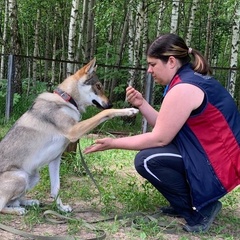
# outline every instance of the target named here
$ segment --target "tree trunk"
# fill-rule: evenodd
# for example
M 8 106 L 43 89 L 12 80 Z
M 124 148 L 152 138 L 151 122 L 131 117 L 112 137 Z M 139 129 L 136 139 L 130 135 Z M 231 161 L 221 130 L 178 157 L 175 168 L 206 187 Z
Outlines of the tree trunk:
M 78 61 L 84 61 L 80 59 L 86 59 L 85 56 L 84 46 L 85 44 L 85 38 L 84 38 L 86 26 L 87 18 L 87 12 L 88 7 L 87 0 L 83 0 L 83 3 L 81 21 L 79 28 L 78 45 L 77 43 L 76 55 L 75 60 Z M 77 66 L 74 67 L 77 68 Z M 77 70 L 76 68 L 75 71 Z
M 15 0 L 9 0 L 9 17 L 11 32 L 10 30 L 11 38 L 11 45 L 12 47 L 10 51 L 11 51 L 11 54 L 16 55 L 20 55 L 20 46 L 21 48 L 19 32 L 18 19 L 18 12 L 17 1 Z M 14 86 L 14 91 L 17 93 L 22 94 L 21 72 L 21 61 L 20 57 L 15 57 L 15 67 Z
M 4 54 L 5 54 L 5 48 L 7 36 L 7 32 L 8 18 L 8 1 L 5 1 L 5 15 L 4 19 L 3 36 L 2 42 L 1 53 Z M 4 75 L 4 71 L 5 57 L 2 55 L 1 57 L 0 75 L 0 79 L 3 79 Z
M 33 56 L 36 57 L 38 56 L 39 50 L 39 30 L 40 22 L 39 24 L 40 18 L 40 11 L 38 8 L 37 13 L 36 22 L 35 26 L 34 43 L 34 49 Z M 38 60 L 34 58 L 33 61 L 33 76 L 32 81 L 34 92 L 36 92 L 37 88 L 36 89 L 37 73 L 37 64 Z
M 126 12 L 124 21 L 123 28 L 121 32 L 122 34 L 121 33 L 120 43 L 118 44 L 119 48 L 117 54 L 117 58 L 115 63 L 116 64 L 114 65 L 118 67 L 113 71 L 119 71 L 119 67 L 120 67 L 122 61 L 122 57 L 124 46 L 125 40 L 127 35 L 128 23 L 128 12 Z M 116 87 L 118 79 L 115 78 L 112 80 L 110 94 L 109 98 L 112 103 L 114 101 L 114 97 L 113 95 L 115 86 Z
M 178 25 L 179 8 L 180 1 L 173 0 L 172 3 L 172 8 L 171 23 L 170 32 L 173 33 L 177 33 Z
M 85 49 L 85 59 L 86 61 L 90 61 L 93 57 L 93 51 L 95 47 L 94 44 L 94 9 L 93 11 L 95 2 L 94 0 L 89 0 L 88 4 L 87 26 L 86 32 L 86 36 L 87 34 Z
M 166 7 L 166 3 L 165 1 L 161 1 L 159 5 L 159 9 L 157 23 L 157 27 L 156 36 L 159 36 L 161 32 L 163 20 L 163 14 Z
M 205 53 L 205 57 L 208 61 L 210 59 L 210 55 L 211 41 L 211 24 L 212 12 L 213 0 L 211 0 L 209 1 L 208 16 L 207 21 L 206 34 L 206 38 Z
M 194 24 L 195 14 L 197 10 L 198 0 L 193 0 L 190 13 L 188 28 L 187 30 L 186 43 L 186 44 L 189 48 L 191 43 L 192 38 L 193 26 Z
M 68 60 L 70 61 L 74 61 L 75 46 L 76 34 L 76 27 L 78 15 L 79 0 L 72 0 L 72 4 L 70 20 L 69 28 L 68 43 Z M 74 64 L 72 63 L 67 63 L 67 76 L 69 76 L 73 74 L 74 68 Z
M 231 54 L 230 67 L 235 69 L 231 69 L 230 72 L 230 77 L 228 86 L 228 90 L 232 97 L 234 97 L 235 90 L 235 86 L 237 74 L 237 69 L 236 71 L 237 66 L 239 49 L 239 45 L 240 37 L 239 38 L 240 32 L 240 4 L 238 0 L 236 1 L 235 14 L 235 15 L 233 19 L 232 34 L 232 43 Z

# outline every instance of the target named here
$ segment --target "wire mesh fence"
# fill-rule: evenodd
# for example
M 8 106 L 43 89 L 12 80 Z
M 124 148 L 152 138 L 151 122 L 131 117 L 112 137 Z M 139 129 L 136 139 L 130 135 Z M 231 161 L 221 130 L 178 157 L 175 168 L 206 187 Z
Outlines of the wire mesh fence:
M 11 65 L 11 61 L 10 56 L 2 55 L 1 58 L 0 93 L 0 124 L 5 124 L 7 119 L 12 123 L 16 121 L 32 104 L 37 95 L 45 91 L 53 91 L 55 87 L 65 79 L 67 74 L 66 71 L 67 61 L 54 60 L 50 59 L 26 57 L 27 56 L 15 56 L 14 64 Z M 125 100 L 125 89 L 128 83 L 129 73 L 130 68 L 114 66 L 99 65 L 97 71 L 100 80 L 104 85 L 107 95 L 110 96 L 115 108 L 129 107 L 129 105 Z M 98 127 L 95 131 L 101 131 L 113 133 L 127 134 L 143 132 L 147 131 L 149 128 L 143 118 L 139 114 L 134 118 L 120 118 L 110 120 Z M 138 80 L 134 82 L 134 87 L 138 89 L 156 109 L 159 109 L 161 102 L 163 90 L 163 86 L 155 85 L 151 77 L 146 74 L 146 69 L 136 69 L 140 74 Z M 228 85 L 230 68 L 213 68 L 213 74 L 226 88 Z M 239 97 L 240 93 L 240 74 L 237 70 L 236 95 L 236 103 L 240 105 Z M 83 115 L 83 119 L 89 118 L 98 112 L 98 109 L 90 107 Z M 74 63 L 75 70 L 84 65 L 84 63 L 78 63 Z M 12 74 L 12 89 L 9 89 L 8 81 Z M 11 109 L 7 108 L 7 103 L 12 100 Z M 10 90 L 14 92 L 12 99 L 9 99 Z

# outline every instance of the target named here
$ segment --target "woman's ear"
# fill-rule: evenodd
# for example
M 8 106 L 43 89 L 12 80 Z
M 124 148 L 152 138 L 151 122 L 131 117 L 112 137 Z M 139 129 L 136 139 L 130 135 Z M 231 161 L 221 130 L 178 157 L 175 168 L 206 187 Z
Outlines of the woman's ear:
M 168 60 L 169 65 L 171 69 L 175 68 L 177 64 L 177 60 L 174 56 L 170 56 Z

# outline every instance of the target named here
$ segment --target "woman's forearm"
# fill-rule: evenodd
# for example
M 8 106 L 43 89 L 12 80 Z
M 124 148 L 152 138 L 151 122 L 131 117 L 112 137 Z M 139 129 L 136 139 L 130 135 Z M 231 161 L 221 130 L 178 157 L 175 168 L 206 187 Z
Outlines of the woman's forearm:
M 153 127 L 155 126 L 156 121 L 158 114 L 158 113 L 144 98 L 143 103 L 139 108 L 139 109 L 141 113 L 150 125 Z
M 148 133 L 141 134 L 127 137 L 119 138 L 112 139 L 111 146 L 110 148 L 113 149 L 117 149 L 136 150 L 141 150 L 147 148 L 161 146 L 165 145 L 164 144 L 156 138 L 152 132 L 148 132 Z

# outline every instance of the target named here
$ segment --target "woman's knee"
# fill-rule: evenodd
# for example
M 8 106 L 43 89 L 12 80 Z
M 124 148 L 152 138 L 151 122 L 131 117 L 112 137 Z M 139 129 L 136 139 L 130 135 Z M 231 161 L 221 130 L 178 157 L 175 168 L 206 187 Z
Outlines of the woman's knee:
M 143 173 L 141 172 L 145 171 L 144 165 L 144 161 L 148 156 L 147 151 L 145 150 L 141 150 L 140 153 L 139 151 L 135 157 L 134 163 L 136 171 L 139 173 Z

